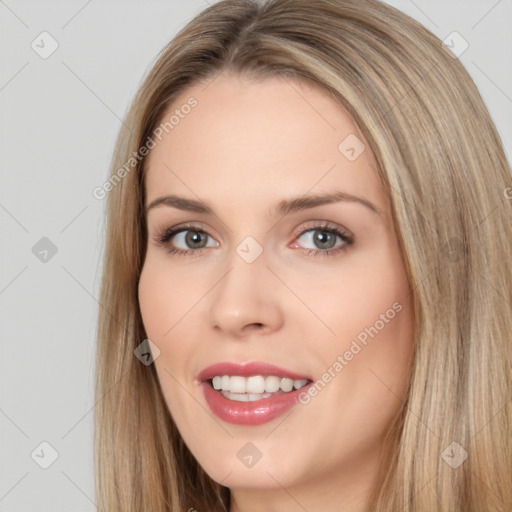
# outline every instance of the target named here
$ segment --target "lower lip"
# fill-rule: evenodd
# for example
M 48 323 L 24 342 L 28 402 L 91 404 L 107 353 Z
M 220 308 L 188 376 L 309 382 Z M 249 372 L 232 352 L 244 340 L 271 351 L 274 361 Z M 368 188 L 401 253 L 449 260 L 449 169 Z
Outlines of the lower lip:
M 242 425 L 259 425 L 269 422 L 282 415 L 298 403 L 298 396 L 302 392 L 309 386 L 307 385 L 297 390 L 258 400 L 245 402 L 230 400 L 223 396 L 220 392 L 216 390 L 207 382 L 203 382 L 202 386 L 205 398 L 212 412 L 221 419 L 227 422 Z

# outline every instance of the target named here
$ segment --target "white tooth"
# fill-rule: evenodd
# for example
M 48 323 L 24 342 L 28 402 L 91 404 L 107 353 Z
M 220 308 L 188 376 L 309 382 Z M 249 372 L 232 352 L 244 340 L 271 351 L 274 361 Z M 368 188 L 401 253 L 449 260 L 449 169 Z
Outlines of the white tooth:
M 229 391 L 233 393 L 245 393 L 246 391 L 246 380 L 244 377 L 240 376 L 231 376 L 230 378 L 229 387 Z
M 306 383 L 309 381 L 305 380 L 294 380 L 293 385 L 295 389 L 299 389 L 306 385 Z
M 283 392 L 288 392 L 292 390 L 293 388 L 293 380 L 289 378 L 283 378 L 281 381 L 280 388 L 281 388 Z
M 280 387 L 280 378 L 279 378 L 275 376 L 268 376 L 265 378 L 265 382 L 264 386 L 265 392 L 272 393 L 278 391 Z
M 264 377 L 260 376 L 252 376 L 247 378 L 246 382 L 246 386 L 245 393 L 263 393 L 265 390 L 265 381 Z
M 264 397 L 263 396 L 261 393 L 249 393 L 247 394 L 248 398 L 248 401 L 254 401 L 259 400 Z
M 222 377 L 218 376 L 214 376 L 216 377 L 213 377 L 212 381 L 214 389 L 218 390 L 221 389 L 221 385 Z
M 230 377 L 227 375 L 225 375 L 221 377 L 221 389 L 227 391 L 231 390 L 230 389 Z
M 242 393 L 234 393 L 228 392 L 226 397 L 231 400 L 244 402 L 248 401 L 248 394 Z

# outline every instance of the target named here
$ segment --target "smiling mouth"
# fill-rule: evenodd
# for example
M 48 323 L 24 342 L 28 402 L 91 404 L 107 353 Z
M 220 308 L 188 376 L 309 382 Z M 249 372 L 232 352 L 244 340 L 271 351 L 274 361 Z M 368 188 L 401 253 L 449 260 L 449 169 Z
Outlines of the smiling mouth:
M 298 390 L 310 383 L 310 379 L 299 379 L 295 380 L 290 378 L 271 375 L 264 376 L 260 375 L 255 375 L 247 377 L 234 375 L 218 375 L 208 380 L 209 385 L 223 396 L 229 400 L 241 402 L 251 402 L 270 398 Z

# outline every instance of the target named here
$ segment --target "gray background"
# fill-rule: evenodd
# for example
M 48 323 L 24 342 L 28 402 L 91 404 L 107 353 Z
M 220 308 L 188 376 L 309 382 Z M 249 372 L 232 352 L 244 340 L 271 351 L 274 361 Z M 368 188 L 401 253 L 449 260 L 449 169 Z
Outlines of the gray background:
M 0 218 L 2 238 L 0 246 L 0 341 L 0 512 L 39 511 L 96 511 L 93 474 L 93 408 L 95 339 L 102 252 L 105 202 L 94 198 L 91 191 L 106 180 L 116 135 L 133 96 L 160 49 L 196 14 L 208 5 L 206 1 L 30 1 L 0 0 L 0 161 L 1 165 Z M 512 153 L 512 0 L 409 1 L 388 1 L 418 20 L 443 40 L 456 30 L 470 46 L 459 56 L 479 87 L 501 135 L 509 157 Z M 58 49 L 45 59 L 39 53 L 51 50 L 51 38 L 39 35 L 46 30 L 58 44 Z M 49 443 L 59 456 L 53 461 L 51 448 L 41 442 Z

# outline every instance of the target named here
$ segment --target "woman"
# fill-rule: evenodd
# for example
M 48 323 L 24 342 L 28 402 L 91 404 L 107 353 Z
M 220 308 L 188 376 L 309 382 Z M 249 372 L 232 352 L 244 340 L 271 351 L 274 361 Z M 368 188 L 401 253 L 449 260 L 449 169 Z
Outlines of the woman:
M 97 369 L 96 447 L 98 505 L 104 510 L 199 511 L 314 510 L 434 512 L 439 511 L 512 511 L 511 382 L 511 274 L 506 259 L 512 248 L 511 206 L 504 191 L 510 187 L 511 173 L 497 131 L 470 76 L 434 35 L 404 14 L 377 1 L 226 0 L 209 7 L 186 26 L 164 50 L 136 96 L 116 148 L 109 188 L 108 229 L 100 317 Z

